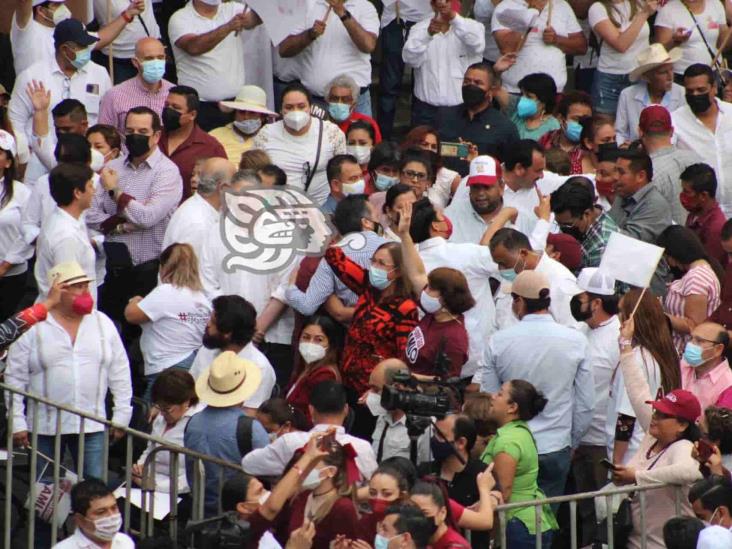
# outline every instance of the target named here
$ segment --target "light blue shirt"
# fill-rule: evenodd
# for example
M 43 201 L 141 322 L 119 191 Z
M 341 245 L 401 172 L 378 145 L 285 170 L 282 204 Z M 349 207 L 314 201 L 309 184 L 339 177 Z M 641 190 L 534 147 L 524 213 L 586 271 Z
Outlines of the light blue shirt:
M 530 421 L 529 425 L 535 438 L 539 454 L 545 454 L 561 450 L 569 446 L 576 448 L 591 424 L 595 402 L 594 377 L 589 363 L 585 360 L 588 342 L 585 336 L 578 331 L 559 324 L 548 314 L 529 314 L 516 324 L 493 334 L 486 352 L 486 362 L 481 379 L 481 391 L 495 393 L 504 382 L 514 379 L 522 379 L 531 383 L 543 393 L 548 402 L 543 412 Z

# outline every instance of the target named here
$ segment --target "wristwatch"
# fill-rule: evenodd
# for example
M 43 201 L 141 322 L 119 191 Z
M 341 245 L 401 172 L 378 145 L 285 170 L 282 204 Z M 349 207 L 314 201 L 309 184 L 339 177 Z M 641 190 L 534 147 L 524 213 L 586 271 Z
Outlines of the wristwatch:
M 345 12 L 340 18 L 341 21 L 344 22 L 350 19 L 351 19 L 352 15 L 351 14 L 347 9 Z

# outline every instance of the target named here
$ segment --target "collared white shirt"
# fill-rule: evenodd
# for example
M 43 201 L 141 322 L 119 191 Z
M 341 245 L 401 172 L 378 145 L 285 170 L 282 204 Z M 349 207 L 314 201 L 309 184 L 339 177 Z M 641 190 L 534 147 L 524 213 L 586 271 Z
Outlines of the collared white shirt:
M 53 59 L 55 55 L 53 36 L 55 28 L 43 25 L 34 20 L 32 14 L 25 27 L 19 28 L 15 12 L 12 17 L 10 35 L 13 57 L 13 64 L 15 72 L 19 74 L 36 62 Z
M 316 20 L 321 20 L 328 13 L 325 32 L 301 52 L 301 79 L 306 88 L 317 96 L 324 96 L 327 84 L 338 75 L 347 74 L 353 78 L 359 87 L 371 85 L 371 54 L 361 52 L 354 43 L 343 23 L 325 0 L 316 0 L 309 7 L 299 26 L 293 28 L 292 35 L 296 35 L 311 28 Z M 352 18 L 366 31 L 376 36 L 379 34 L 379 20 L 375 7 L 367 0 L 345 0 L 345 7 L 351 14 Z
M 33 108 L 27 93 L 27 86 L 34 80 L 43 83 L 51 98 L 48 123 L 50 128 L 54 128 L 51 112 L 54 107 L 64 99 L 71 98 L 78 100 L 83 104 L 87 112 L 88 123 L 90 127 L 97 123 L 101 97 L 113 86 L 106 69 L 91 61 L 75 72 L 71 77 L 67 77 L 58 65 L 54 55 L 49 59 L 36 62 L 18 75 L 12 93 L 8 113 L 15 131 L 24 131 L 29 143 L 33 148 L 33 135 L 32 128 Z
M 5 194 L 4 190 L 0 190 L 0 261 L 8 261 L 12 265 L 4 277 L 16 276 L 27 271 L 27 260 L 32 256 L 32 250 L 28 250 L 23 254 L 17 255 L 12 253 L 14 246 L 18 241 L 22 241 L 22 216 L 31 195 L 31 190 L 25 185 L 17 181 L 12 181 L 13 195 L 9 202 L 3 206 L 2 204 Z
M 253 450 L 242 459 L 242 467 L 245 473 L 256 476 L 280 476 L 296 451 L 304 447 L 308 442 L 312 433 L 324 432 L 335 427 L 336 428 L 335 439 L 341 444 L 351 444 L 356 452 L 355 462 L 364 479 L 369 479 L 378 466 L 376 461 L 374 452 L 369 442 L 346 433 L 344 427 L 325 424 L 317 424 L 308 432 L 297 431 L 282 435 L 264 448 Z
M 396 19 L 398 10 L 400 19 L 403 21 L 414 23 L 422 20 L 433 13 L 430 3 L 424 0 L 395 0 L 391 2 L 383 2 L 384 6 L 382 14 L 381 23 L 382 28 L 386 26 Z
M 155 38 L 161 38 L 160 30 L 155 19 L 152 0 L 144 0 L 144 12 L 133 18 L 131 22 L 126 24 L 118 36 L 114 39 L 112 53 L 115 58 L 129 59 L 134 57 L 136 41 L 149 36 Z M 107 25 L 122 14 L 129 6 L 128 0 L 93 0 L 94 16 L 101 26 Z M 109 45 L 101 50 L 105 56 L 109 55 Z M 140 20 L 144 21 L 144 27 Z
M 570 302 L 573 296 L 581 293 L 581 289 L 577 286 L 576 278 L 566 267 L 559 262 L 553 259 L 546 253 L 543 253 L 534 271 L 544 274 L 548 278 L 550 286 L 550 294 L 551 302 L 549 310 L 554 319 L 559 323 L 571 328 L 580 328 L 580 323 L 575 320 L 571 313 Z
M 485 47 L 485 30 L 483 24 L 471 19 L 456 15 L 446 33 L 429 34 L 428 28 L 432 20 L 431 16 L 414 25 L 403 48 L 402 55 L 404 62 L 414 69 L 415 79 L 414 94 L 420 100 L 434 106 L 455 106 L 463 103 L 462 92 L 463 76 L 468 66 L 482 60 L 482 54 Z
M 543 412 L 528 423 L 535 438 L 539 454 L 551 453 L 570 446 L 577 447 L 592 421 L 595 397 L 593 373 L 586 359 L 587 341 L 584 335 L 576 330 L 569 329 L 557 323 L 548 314 L 528 314 L 518 323 L 504 330 L 496 332 L 488 343 L 486 355 L 486 365 L 480 377 L 481 391 L 493 393 L 499 390 L 502 383 L 514 379 L 528 379 L 549 401 Z
M 169 221 L 162 241 L 162 251 L 174 243 L 186 243 L 192 246 L 200 263 L 206 238 L 210 232 L 218 230 L 220 217 L 219 212 L 197 192 L 181 204 L 175 211 Z
M 610 385 L 613 372 L 617 369 L 619 362 L 619 348 L 618 341 L 620 330 L 620 323 L 619 318 L 615 315 L 597 327 L 586 332 L 588 342 L 587 359 L 593 372 L 595 385 L 595 408 L 593 418 L 589 428 L 582 440 L 582 445 L 587 445 L 604 447 L 606 443 L 606 427 L 608 403 L 610 392 Z
M 77 528 L 73 535 L 56 544 L 52 549 L 101 549 L 102 546 L 97 544 L 88 538 L 82 533 L 81 529 Z M 114 537 L 111 545 L 111 549 L 134 549 L 135 545 L 132 539 L 124 533 L 118 532 Z M 168 454 L 164 452 L 162 454 Z
M 411 443 L 408 433 L 406 423 L 407 419 L 406 415 L 395 421 L 390 413 L 377 416 L 375 428 L 372 437 L 372 447 L 375 455 L 380 463 L 392 457 L 402 457 L 411 460 Z M 417 465 L 431 461 L 430 439 L 432 430 L 431 425 L 425 432 L 420 435 L 417 441 Z M 379 456 L 379 448 L 382 444 L 383 435 L 383 446 L 381 456 Z
M 642 81 L 622 90 L 619 97 L 615 123 L 618 144 L 633 142 L 639 138 L 638 129 L 640 114 L 645 107 L 652 105 L 646 81 Z M 670 91 L 665 93 L 660 104 L 670 112 L 686 105 L 684 86 L 672 82 L 672 87 Z
M 132 389 L 128 359 L 120 337 L 112 321 L 104 314 L 96 310 L 82 318 L 75 341 L 71 341 L 69 334 L 55 319 L 53 313 L 49 314 L 47 320 L 35 325 L 10 347 L 7 359 L 6 384 L 100 417 L 106 417 L 105 399 L 108 388 L 112 394 L 114 403 L 111 421 L 122 426 L 128 426 L 132 413 L 131 401 Z M 33 422 L 33 405 L 26 413 L 22 396 L 15 395 L 13 427 L 13 433 L 32 430 Z M 51 435 L 56 433 L 56 410 L 39 404 L 38 409 L 38 434 Z M 79 434 L 80 426 L 79 417 L 72 414 L 62 414 L 61 427 L 62 434 Z M 85 433 L 103 431 L 103 424 L 87 420 L 84 425 Z
M 90 240 L 83 217 L 76 219 L 59 207 L 49 216 L 43 225 L 37 243 L 37 249 L 35 269 L 35 276 L 39 292 L 39 299 L 45 298 L 50 288 L 48 273 L 52 268 L 62 262 L 77 261 L 83 270 L 92 280 L 89 284 L 89 290 L 93 297 L 96 305 L 96 254 Z
M 257 409 L 262 403 L 271 398 L 273 389 L 276 383 L 276 375 L 273 367 L 265 355 L 251 342 L 242 348 L 238 355 L 241 358 L 254 362 L 260 370 L 261 376 L 261 381 L 259 386 L 255 392 L 242 404 L 243 407 Z M 209 349 L 205 347 L 201 347 L 198 351 L 190 370 L 190 374 L 196 379 L 211 365 L 213 361 L 222 351 L 218 349 Z
M 201 35 L 210 32 L 227 23 L 236 15 L 244 12 L 246 6 L 237 2 L 220 3 L 213 18 L 202 16 L 195 9 L 192 1 L 173 14 L 167 26 L 178 73 L 178 84 L 191 86 L 197 90 L 202 101 L 217 101 L 234 98 L 245 82 L 244 52 L 242 38 L 232 31 L 224 39 L 208 52 L 198 55 L 191 55 L 175 44 L 180 38 L 187 35 Z M 244 29 L 242 33 L 250 32 Z
M 445 241 L 442 237 L 434 237 L 418 244 L 418 250 L 428 273 L 437 267 L 449 267 L 461 271 L 465 276 L 476 305 L 464 313 L 465 328 L 469 339 L 469 360 L 462 366 L 461 377 L 471 376 L 484 365 L 485 348 L 487 341 L 496 328 L 495 321 L 495 309 L 488 277 L 498 274 L 498 266 L 493 260 L 488 247 L 475 244 L 458 244 Z
M 539 199 L 536 190 L 533 186 L 529 188 L 520 188 L 514 192 L 507 184 L 504 188 L 503 201 L 504 205 L 516 208 L 532 215 L 534 214 L 534 208 L 539 205 Z M 545 170 L 543 178 L 536 181 L 536 186 L 543 195 L 549 195 L 564 183 L 571 176 L 562 176 Z
M 678 148 L 693 150 L 706 163 L 714 168 L 718 180 L 717 195 L 717 200 L 726 217 L 732 217 L 732 104 L 720 100 L 716 100 L 719 110 L 714 134 L 692 113 L 687 104 L 672 113 L 672 120 Z
M 492 16 L 495 10 L 496 4 L 493 3 L 493 0 L 475 0 L 473 10 L 474 18 L 483 24 L 485 29 L 485 48 L 483 54 L 483 58 L 488 60 L 494 63 L 501 55 L 499 48 L 492 33 L 491 22 Z
M 241 269 L 235 269 L 231 272 L 224 268 L 225 259 L 230 253 L 222 239 L 219 231 L 212 231 L 208 235 L 200 263 L 200 273 L 205 292 L 211 301 L 219 295 L 238 295 L 244 298 L 254 306 L 259 315 L 272 297 L 286 304 L 285 294 L 290 273 L 297 264 L 297 262 L 276 273 L 254 273 Z M 266 341 L 290 345 L 294 328 L 294 313 L 288 308 L 266 333 Z

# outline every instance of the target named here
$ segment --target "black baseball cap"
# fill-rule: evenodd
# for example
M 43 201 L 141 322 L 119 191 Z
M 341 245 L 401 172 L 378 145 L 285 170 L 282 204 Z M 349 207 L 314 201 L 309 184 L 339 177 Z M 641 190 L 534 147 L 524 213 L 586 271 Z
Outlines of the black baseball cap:
M 99 40 L 87 32 L 83 24 L 77 19 L 69 18 L 56 25 L 54 32 L 54 42 L 56 47 L 67 42 L 72 42 L 85 47 L 95 43 Z

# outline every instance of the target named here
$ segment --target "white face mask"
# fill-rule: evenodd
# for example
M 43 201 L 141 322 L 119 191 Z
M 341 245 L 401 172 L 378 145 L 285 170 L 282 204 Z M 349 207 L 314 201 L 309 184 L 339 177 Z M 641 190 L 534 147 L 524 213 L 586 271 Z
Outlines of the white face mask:
M 52 17 L 54 25 L 58 25 L 62 22 L 72 17 L 71 11 L 67 8 L 65 4 L 63 4 L 53 12 L 53 17 Z
M 365 400 L 365 403 L 371 414 L 376 417 L 382 416 L 387 414 L 387 410 L 381 405 L 381 395 L 370 390 Z
M 311 116 L 309 112 L 305 111 L 290 111 L 284 115 L 283 120 L 284 123 L 287 127 L 296 132 L 302 130 L 309 122 Z
M 99 173 L 104 166 L 105 162 L 105 156 L 101 152 L 96 149 L 92 148 L 91 151 L 91 162 L 90 167 L 95 173 Z
M 221 4 L 221 0 L 201 0 L 201 2 L 211 6 L 217 6 Z
M 313 490 L 321 484 L 322 480 L 320 476 L 320 471 L 317 469 L 313 469 L 305 478 L 302 483 L 302 488 L 305 490 Z
M 326 354 L 326 349 L 319 344 L 308 342 L 300 342 L 298 349 L 303 359 L 306 363 L 310 364 L 318 361 L 324 358 Z
M 349 145 L 347 148 L 347 153 L 354 156 L 357 160 L 360 165 L 368 164 L 371 154 L 371 148 L 367 146 Z
M 342 183 L 342 191 L 345 196 L 348 196 L 358 194 L 363 194 L 365 191 L 365 179 L 361 179 L 357 181 L 352 183 Z
M 251 119 L 239 121 L 234 121 L 234 125 L 238 130 L 247 135 L 252 135 L 259 131 L 262 125 L 261 119 Z
M 269 497 L 271 493 L 270 491 L 264 490 L 258 499 L 258 504 L 263 505 Z
M 117 512 L 117 514 L 97 519 L 93 521 L 95 529 L 94 530 L 94 536 L 101 540 L 107 541 L 111 541 L 119 531 L 123 522 L 121 514 Z
M 425 312 L 429 314 L 434 314 L 444 307 L 443 306 L 439 299 L 430 295 L 424 290 L 420 293 L 420 304 L 422 308 Z

